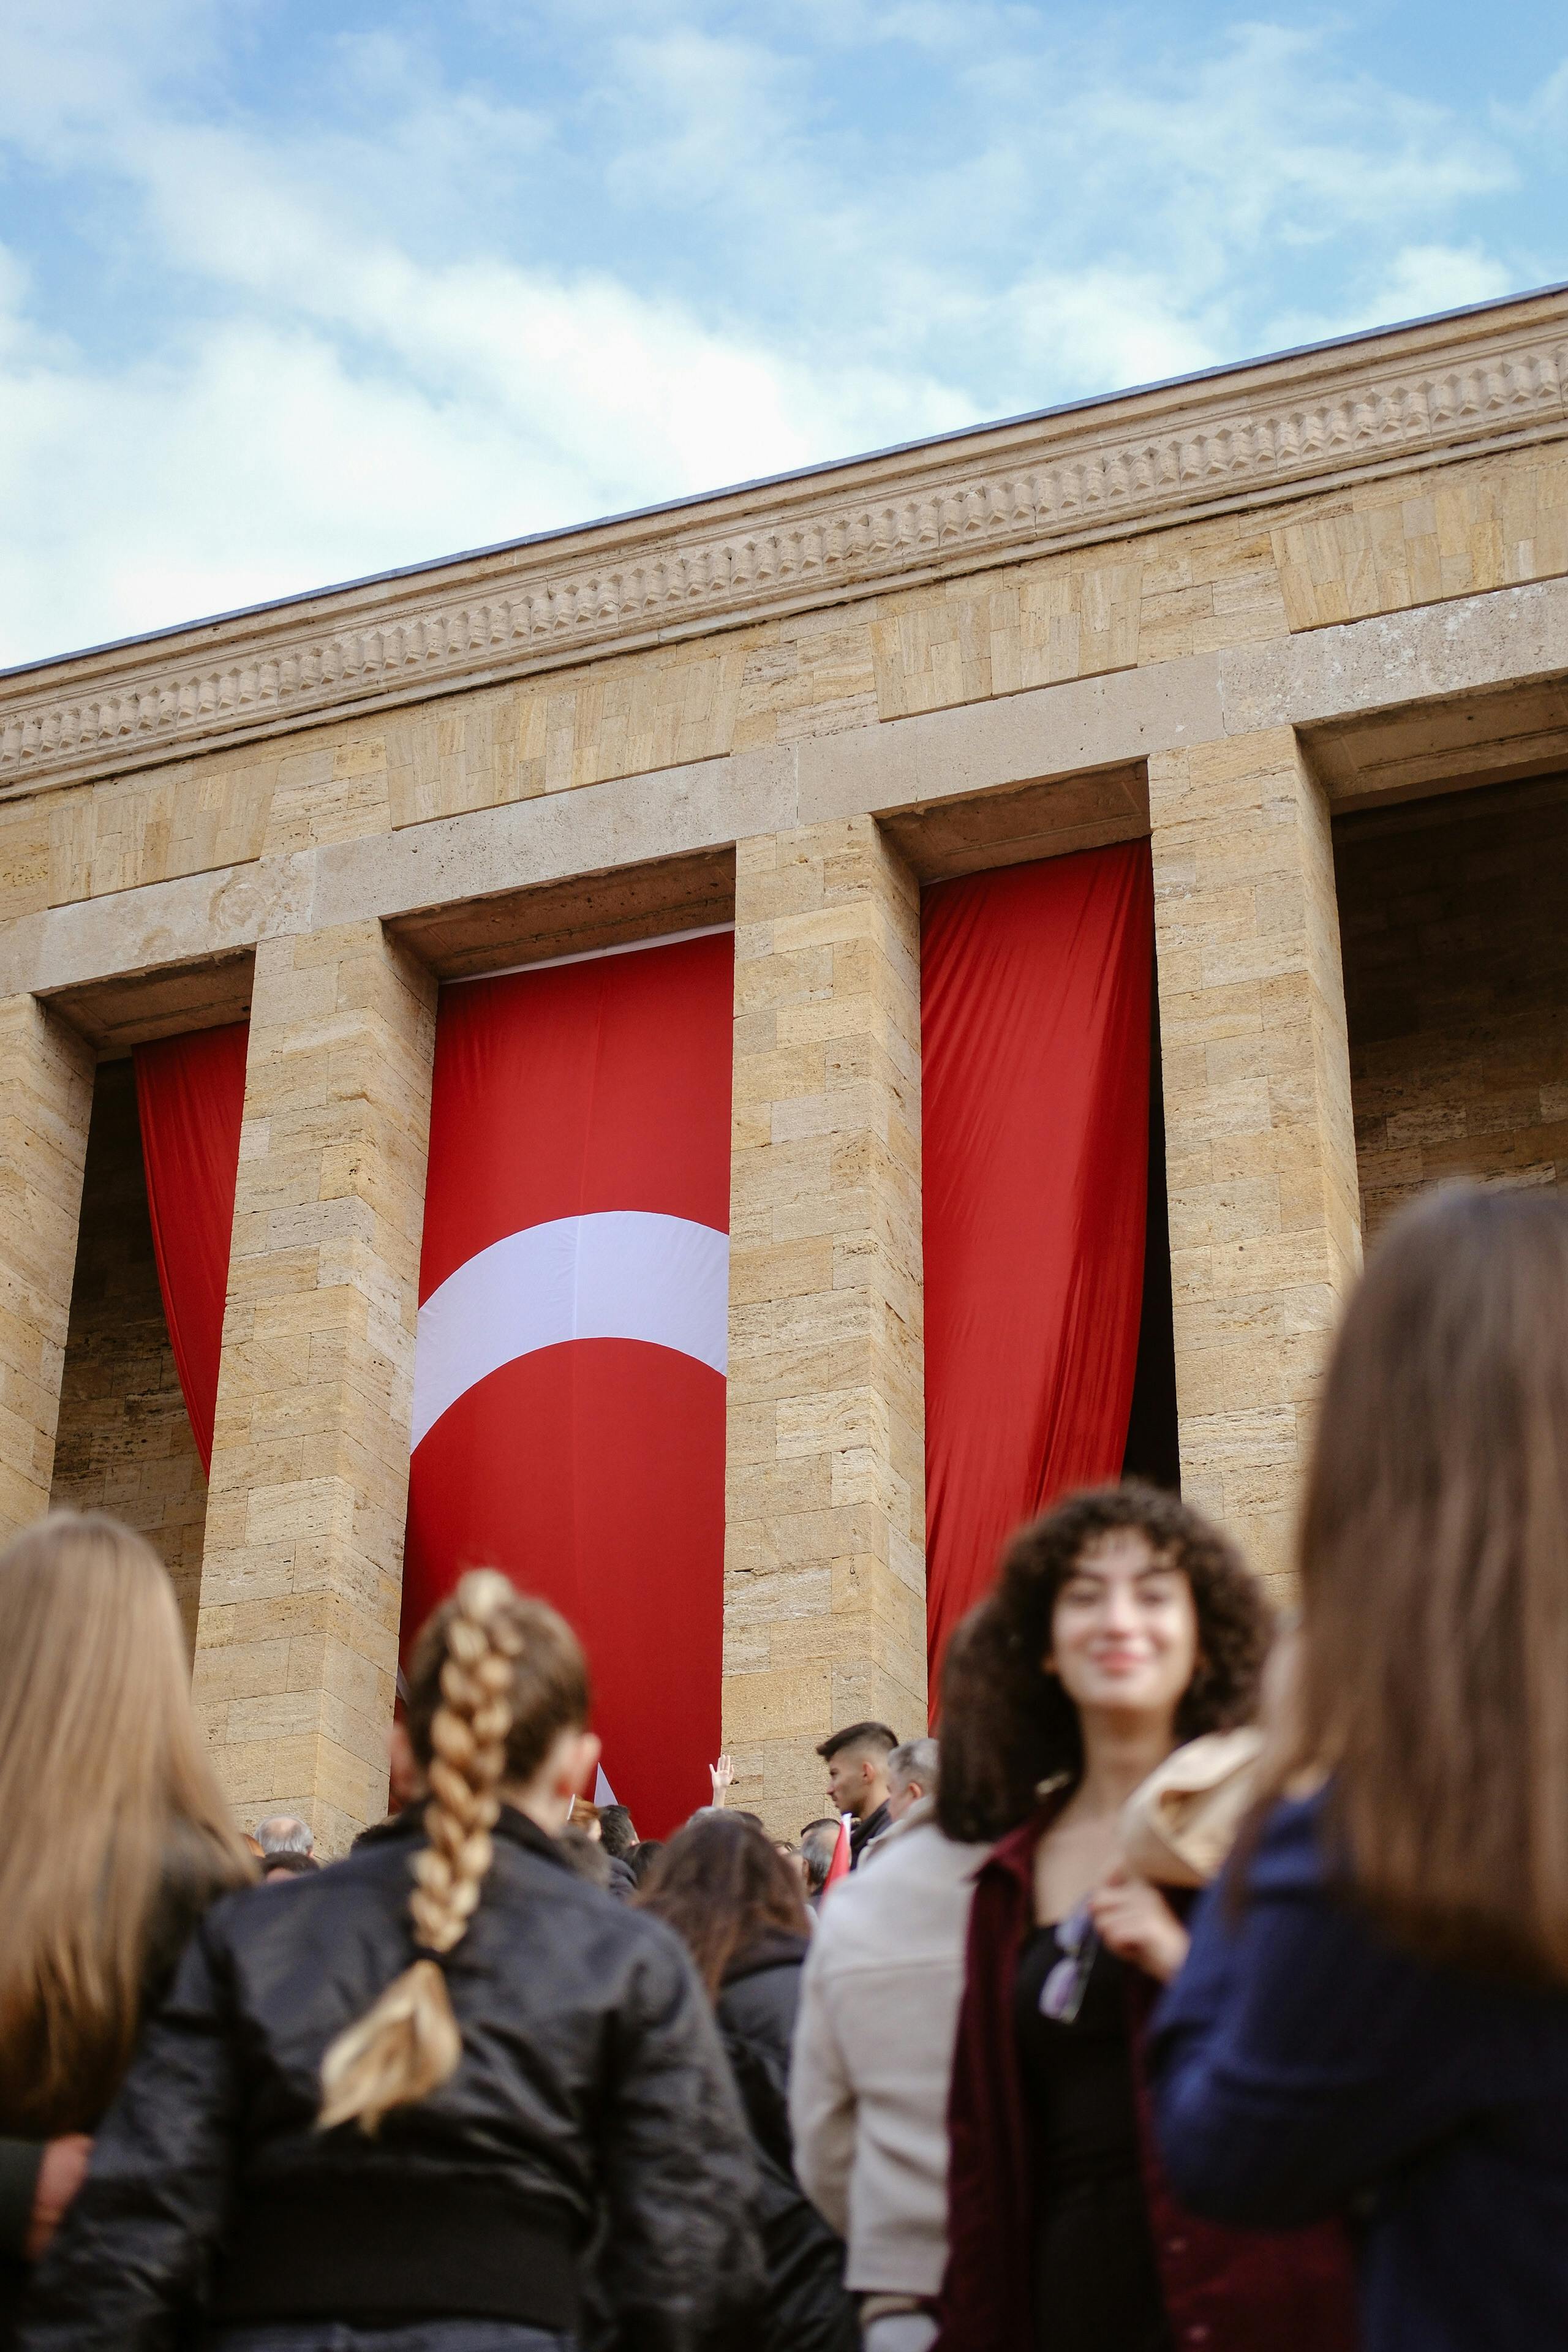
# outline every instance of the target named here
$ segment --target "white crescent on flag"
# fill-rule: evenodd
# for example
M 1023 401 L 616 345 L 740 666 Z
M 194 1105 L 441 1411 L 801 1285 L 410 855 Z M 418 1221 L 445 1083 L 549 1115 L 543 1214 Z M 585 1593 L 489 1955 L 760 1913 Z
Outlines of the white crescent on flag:
M 418 1310 L 411 1451 L 459 1398 L 491 1372 L 530 1352 L 577 1339 L 615 1339 L 642 1341 L 689 1355 L 723 1375 L 727 1365 L 729 1235 L 710 1226 L 671 1215 L 636 1211 L 614 1211 L 549 1221 L 512 1234 L 474 1255 L 446 1279 Z

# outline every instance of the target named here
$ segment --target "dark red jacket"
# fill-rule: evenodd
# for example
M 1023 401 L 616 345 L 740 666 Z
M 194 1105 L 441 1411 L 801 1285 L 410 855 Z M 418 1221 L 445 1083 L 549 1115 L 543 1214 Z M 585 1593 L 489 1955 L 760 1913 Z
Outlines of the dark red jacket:
M 1061 1809 L 1059 1797 L 998 1844 L 976 1877 L 950 2102 L 949 2256 L 941 2301 L 941 2327 L 932 2352 L 1023 2352 L 1035 2342 L 1033 2277 L 1035 2194 L 1032 2146 L 1015 2028 L 1015 1987 L 1022 1949 L 1034 1923 L 1034 1856 L 1039 1840 Z M 1158 1988 L 1130 1969 L 1130 2024 L 1138 2053 L 1139 2125 L 1148 2210 L 1164 2300 L 1177 2352 L 1353 2352 L 1357 2338 L 1349 2242 L 1337 2222 L 1283 2232 L 1241 2230 L 1200 2221 L 1178 2208 L 1164 2179 L 1154 2147 L 1141 2060 L 1143 2025 Z

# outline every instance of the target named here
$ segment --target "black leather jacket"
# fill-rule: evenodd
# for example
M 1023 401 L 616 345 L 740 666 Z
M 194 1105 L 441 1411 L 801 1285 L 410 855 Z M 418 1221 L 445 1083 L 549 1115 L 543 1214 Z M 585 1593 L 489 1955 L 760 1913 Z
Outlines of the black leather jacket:
M 762 2178 L 758 2206 L 767 2276 L 767 2313 L 754 2340 L 761 2352 L 859 2352 L 858 2301 L 844 2286 L 846 2248 L 805 2197 L 795 2180 L 788 2109 L 788 2068 L 807 1939 L 775 1933 L 739 1957 L 726 1972 L 716 2006 L 718 2023 L 750 2124 Z
M 416 1956 L 408 1927 L 409 1859 L 422 1831 L 417 1812 L 384 1826 L 331 1868 L 226 1898 L 205 1916 L 99 2136 L 89 2177 L 35 2278 L 19 2344 L 29 2352 L 163 2352 L 200 2303 L 220 2325 L 324 2317 L 368 2325 L 469 2315 L 583 2329 L 590 2341 L 665 2352 L 726 2345 L 754 2307 L 761 2281 L 747 2131 L 702 1991 L 683 1947 L 664 1927 L 577 1877 L 542 1831 L 508 1808 L 497 1828 L 494 1863 L 468 1934 L 443 1964 L 464 2047 L 457 2073 L 425 2102 L 394 2110 L 373 2138 L 353 2125 L 318 2132 L 319 2070 L 325 2048 Z

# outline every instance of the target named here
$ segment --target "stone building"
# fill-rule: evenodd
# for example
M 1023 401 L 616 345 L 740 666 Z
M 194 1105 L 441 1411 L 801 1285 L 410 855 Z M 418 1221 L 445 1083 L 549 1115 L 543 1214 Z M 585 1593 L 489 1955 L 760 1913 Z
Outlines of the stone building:
M 1365 1231 L 1413 1189 L 1455 1171 L 1552 1185 L 1568 1170 L 1568 291 L 1557 289 L 360 583 L 8 674 L 0 683 L 0 1526 L 9 1531 L 56 1501 L 107 1505 L 146 1529 L 172 1566 L 192 1628 L 196 1696 L 229 1789 L 247 1816 L 286 1801 L 341 1842 L 382 1807 L 395 1648 L 434 1006 L 443 979 L 733 919 L 736 968 L 724 1726 L 746 1795 L 795 1823 L 818 1802 L 811 1742 L 850 1715 L 920 1718 L 921 1470 L 918 896 L 931 878 L 1146 835 L 1152 849 L 1180 1459 L 1184 1487 L 1280 1575 L 1315 1378 Z M 187 1430 L 158 1297 L 126 1055 L 136 1041 L 249 1016 L 245 1108 L 210 1487 Z

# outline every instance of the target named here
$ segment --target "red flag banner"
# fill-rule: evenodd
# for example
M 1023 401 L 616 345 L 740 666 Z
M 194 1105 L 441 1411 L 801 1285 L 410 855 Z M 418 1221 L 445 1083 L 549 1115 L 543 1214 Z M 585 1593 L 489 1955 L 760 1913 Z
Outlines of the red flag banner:
M 1148 844 L 1134 843 L 957 879 L 928 889 L 922 901 L 922 1105 L 926 1399 L 928 1636 L 934 1708 L 941 1656 L 952 1628 L 991 1583 L 1005 1537 L 1064 1491 L 1118 1476 L 1126 1443 L 1138 1349 L 1146 1220 L 1152 904 Z
M 422 1265 L 403 1624 L 405 1643 L 468 1566 L 496 1565 L 558 1606 L 578 1629 L 589 1654 L 606 1776 L 645 1836 L 663 1834 L 710 1794 L 707 1768 L 720 1746 L 733 940 L 727 932 L 446 987 L 438 1011 Z
M 133 1048 L 140 1129 L 151 1223 L 165 1317 L 187 1413 L 205 1473 L 210 1469 L 244 1099 L 248 1024 L 175 1035 Z

